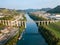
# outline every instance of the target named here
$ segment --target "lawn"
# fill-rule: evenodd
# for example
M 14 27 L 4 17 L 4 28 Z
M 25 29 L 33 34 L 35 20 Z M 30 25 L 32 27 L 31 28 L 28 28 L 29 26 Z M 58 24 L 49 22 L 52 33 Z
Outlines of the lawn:
M 60 38 L 60 23 L 58 22 L 54 23 L 52 23 L 48 25 L 44 25 L 44 27 L 50 31 L 54 34 L 56 34 L 54 35 L 58 38 Z

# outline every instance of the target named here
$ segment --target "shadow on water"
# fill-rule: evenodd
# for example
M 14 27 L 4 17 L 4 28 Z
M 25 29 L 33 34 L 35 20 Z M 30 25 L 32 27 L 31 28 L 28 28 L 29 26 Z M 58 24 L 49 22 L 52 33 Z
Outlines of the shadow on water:
M 22 39 L 20 40 L 18 40 L 17 45 L 47 45 L 47 44 L 44 39 L 38 31 L 38 29 L 35 23 L 28 15 L 29 14 L 24 15 L 26 16 L 27 20 L 26 24 L 27 26 L 26 30 L 23 32 Z

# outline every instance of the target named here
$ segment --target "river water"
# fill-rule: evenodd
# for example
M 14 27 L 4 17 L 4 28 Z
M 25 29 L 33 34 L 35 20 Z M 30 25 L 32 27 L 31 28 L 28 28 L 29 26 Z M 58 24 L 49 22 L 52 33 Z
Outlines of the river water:
M 45 40 L 38 31 L 38 28 L 35 23 L 28 15 L 28 14 L 25 15 L 27 19 L 26 26 L 26 28 L 24 32 L 23 33 L 21 40 L 18 40 L 17 45 L 47 45 L 47 42 L 46 44 Z

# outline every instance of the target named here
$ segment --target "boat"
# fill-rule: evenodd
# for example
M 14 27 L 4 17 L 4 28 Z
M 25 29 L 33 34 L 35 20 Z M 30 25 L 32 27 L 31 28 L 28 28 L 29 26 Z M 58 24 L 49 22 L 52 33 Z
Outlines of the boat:
M 22 37 L 21 35 L 18 39 L 20 40 Z

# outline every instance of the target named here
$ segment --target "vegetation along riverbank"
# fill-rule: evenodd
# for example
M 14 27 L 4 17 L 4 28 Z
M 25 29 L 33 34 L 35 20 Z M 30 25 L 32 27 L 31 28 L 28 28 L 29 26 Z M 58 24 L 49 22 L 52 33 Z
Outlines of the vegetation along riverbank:
M 45 39 L 47 41 L 48 45 L 60 45 L 60 22 L 54 22 L 56 23 L 51 23 L 47 25 L 39 25 L 38 28 L 39 31 Z M 36 20 L 40 21 L 43 20 L 41 21 L 45 20 L 46 20 L 46 19 L 33 15 L 29 14 L 31 15 L 29 15 L 33 20 L 38 21 Z
M 20 27 L 19 28 L 18 33 L 13 37 L 9 40 L 8 41 L 5 45 L 16 45 L 17 42 L 19 37 L 21 36 L 21 34 L 25 28 L 24 27 L 24 26 Z

